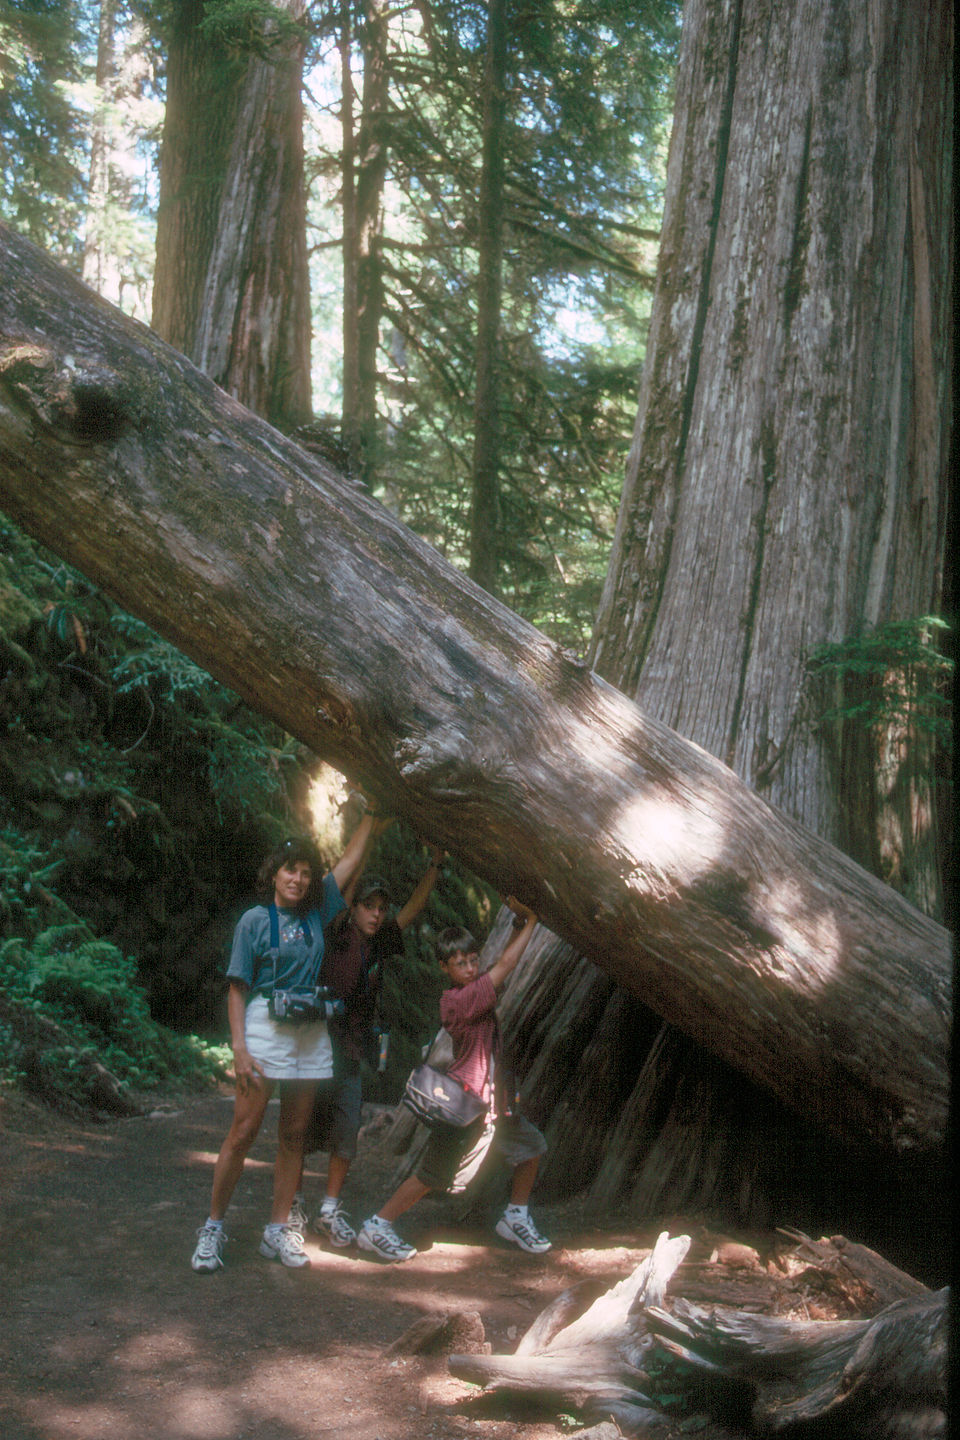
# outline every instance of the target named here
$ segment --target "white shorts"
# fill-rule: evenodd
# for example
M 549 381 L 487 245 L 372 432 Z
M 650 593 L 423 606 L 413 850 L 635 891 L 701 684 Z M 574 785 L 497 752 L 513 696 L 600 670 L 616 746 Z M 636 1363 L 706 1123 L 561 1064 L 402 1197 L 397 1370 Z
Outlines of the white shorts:
M 333 1073 L 332 1047 L 326 1023 L 322 1021 L 313 1024 L 297 1025 L 279 1024 L 270 1017 L 266 997 L 256 994 L 247 1005 L 245 1023 L 245 1039 L 250 1054 L 263 1068 L 266 1078 L 277 1080 L 315 1080 L 332 1078 Z

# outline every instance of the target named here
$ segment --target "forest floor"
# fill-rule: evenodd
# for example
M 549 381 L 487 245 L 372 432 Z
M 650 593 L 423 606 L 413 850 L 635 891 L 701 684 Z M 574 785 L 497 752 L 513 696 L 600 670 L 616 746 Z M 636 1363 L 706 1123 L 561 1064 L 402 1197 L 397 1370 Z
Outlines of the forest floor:
M 269 1204 L 276 1110 L 272 1107 L 230 1208 L 225 1267 L 215 1274 L 196 1274 L 189 1265 L 196 1229 L 206 1216 L 212 1165 L 230 1118 L 230 1092 L 159 1104 L 149 1116 L 98 1123 L 68 1120 L 13 1094 L 0 1100 L 2 1139 L 0 1433 L 6 1440 L 309 1440 L 340 1436 L 361 1440 L 556 1440 L 572 1423 L 549 1410 L 526 1411 L 450 1377 L 444 1355 L 384 1353 L 418 1320 L 446 1312 L 477 1314 L 493 1352 L 511 1352 L 541 1310 L 568 1286 L 586 1278 L 613 1285 L 645 1258 L 661 1230 L 692 1235 L 694 1242 L 675 1289 L 695 1299 L 690 1281 L 714 1274 L 751 1309 L 767 1309 L 778 1283 L 773 1265 L 744 1265 L 735 1244 L 726 1246 L 741 1268 L 716 1258 L 721 1241 L 749 1243 L 763 1258 L 776 1236 L 718 1235 L 678 1216 L 639 1226 L 587 1212 L 581 1203 L 534 1205 L 535 1218 L 555 1244 L 549 1255 L 534 1258 L 502 1243 L 489 1226 L 457 1221 L 452 1201 L 426 1199 L 398 1227 L 421 1252 L 403 1265 L 388 1266 L 355 1250 L 335 1251 L 308 1235 L 311 1267 L 292 1271 L 260 1257 L 257 1244 Z M 373 1211 L 390 1190 L 397 1160 L 382 1142 L 386 1117 L 371 1111 L 345 1197 L 355 1220 Z M 698 1416 L 656 1428 L 661 1440 L 694 1432 L 703 1440 L 717 1440 L 728 1433 Z M 822 1293 L 803 1308 L 818 1319 L 850 1313 Z M 323 1157 L 304 1184 L 309 1207 L 322 1195 Z

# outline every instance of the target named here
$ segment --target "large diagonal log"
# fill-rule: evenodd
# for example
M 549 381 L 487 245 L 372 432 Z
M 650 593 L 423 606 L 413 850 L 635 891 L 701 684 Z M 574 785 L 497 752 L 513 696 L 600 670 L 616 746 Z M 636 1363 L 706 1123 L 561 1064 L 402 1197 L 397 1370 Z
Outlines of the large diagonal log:
M 902 1150 L 934 1150 L 943 1140 L 947 1102 L 949 951 L 947 933 L 837 851 L 766 805 L 717 760 L 649 718 L 583 665 L 466 579 L 385 510 L 229 398 L 155 335 L 101 301 L 22 238 L 0 228 L 0 500 L 14 519 L 244 697 L 484 876 L 535 905 L 545 922 L 675 1025 L 839 1136 Z

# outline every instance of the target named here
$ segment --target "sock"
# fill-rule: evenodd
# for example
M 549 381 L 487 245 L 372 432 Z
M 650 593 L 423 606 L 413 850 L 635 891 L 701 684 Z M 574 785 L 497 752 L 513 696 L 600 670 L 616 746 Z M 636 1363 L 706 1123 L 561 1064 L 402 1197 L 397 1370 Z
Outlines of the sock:
M 334 1197 L 326 1194 L 321 1205 L 321 1213 L 329 1215 L 336 1211 L 339 1203 L 339 1197 Z
M 508 1218 L 517 1219 L 528 1219 L 528 1207 L 526 1204 L 520 1205 L 511 1203 L 506 1206 L 505 1214 Z
M 292 1204 L 296 1204 L 299 1203 L 301 1207 L 304 1207 L 304 1197 L 303 1192 L 297 1191 L 293 1198 Z
M 218 1230 L 222 1230 L 224 1222 L 223 1220 L 216 1220 L 209 1216 L 206 1222 L 206 1228 L 212 1228 Z
M 284 1222 L 271 1222 L 266 1223 L 264 1230 L 264 1233 L 274 1235 L 278 1234 L 284 1227 Z

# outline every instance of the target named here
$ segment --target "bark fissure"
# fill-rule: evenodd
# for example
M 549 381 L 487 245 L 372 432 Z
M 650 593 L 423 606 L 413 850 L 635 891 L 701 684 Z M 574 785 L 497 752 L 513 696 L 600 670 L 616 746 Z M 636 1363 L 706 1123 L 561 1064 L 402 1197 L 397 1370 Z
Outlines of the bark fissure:
M 747 608 L 742 620 L 743 636 L 739 657 L 738 676 L 724 758 L 726 763 L 733 767 L 740 734 L 740 724 L 749 669 L 753 656 L 753 646 L 764 568 L 768 511 L 772 489 L 776 480 L 776 442 L 772 417 L 768 415 L 761 428 L 760 444 L 761 458 L 761 487 L 759 507 L 756 517 L 754 555 Z M 787 738 L 783 737 L 777 757 L 782 760 Z M 766 745 L 766 735 L 758 737 L 759 742 Z

